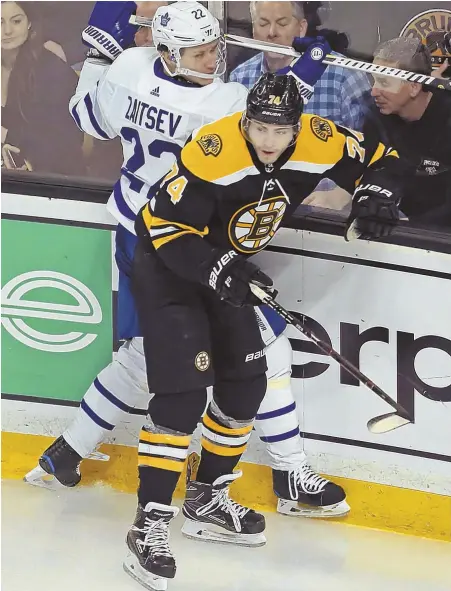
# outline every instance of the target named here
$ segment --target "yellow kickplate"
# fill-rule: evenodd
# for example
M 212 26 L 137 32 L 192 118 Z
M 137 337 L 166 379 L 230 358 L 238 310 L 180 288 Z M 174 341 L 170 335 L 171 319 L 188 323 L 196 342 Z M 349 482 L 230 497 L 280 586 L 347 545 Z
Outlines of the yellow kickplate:
M 345 489 L 351 510 L 347 516 L 336 520 L 343 523 L 426 537 L 451 542 L 451 497 L 443 495 L 350 479 L 333 477 L 334 481 Z M 117 445 L 103 445 L 100 450 L 111 457 L 109 462 L 89 460 L 84 461 L 81 466 L 82 484 L 88 485 L 103 483 L 123 492 L 136 493 L 138 481 L 137 456 L 137 448 Z M 2 432 L 2 478 L 22 479 L 25 474 L 36 466 L 40 455 L 55 438 L 35 435 Z M 271 469 L 266 466 L 246 463 L 242 463 L 243 477 L 234 483 L 231 490 L 233 497 L 239 502 L 258 510 L 269 511 L 276 511 L 276 498 L 272 491 Z M 177 499 L 184 495 L 185 476 L 184 470 L 176 492 Z

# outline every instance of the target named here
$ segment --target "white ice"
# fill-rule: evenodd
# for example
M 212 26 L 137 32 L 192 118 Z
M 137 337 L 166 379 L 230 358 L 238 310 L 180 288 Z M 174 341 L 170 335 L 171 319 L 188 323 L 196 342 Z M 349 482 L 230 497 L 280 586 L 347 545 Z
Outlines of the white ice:
M 269 514 L 267 518 L 267 545 L 262 548 L 241 548 L 191 541 L 180 536 L 181 516 L 173 523 L 171 541 L 178 563 L 177 578 L 169 584 L 169 591 L 451 591 L 451 544 L 317 520 L 309 520 Z M 143 588 L 122 571 L 122 561 L 125 550 L 124 538 L 135 513 L 135 495 L 117 493 L 106 487 L 80 488 L 56 493 L 15 481 L 2 481 L 2 591 L 139 591 Z

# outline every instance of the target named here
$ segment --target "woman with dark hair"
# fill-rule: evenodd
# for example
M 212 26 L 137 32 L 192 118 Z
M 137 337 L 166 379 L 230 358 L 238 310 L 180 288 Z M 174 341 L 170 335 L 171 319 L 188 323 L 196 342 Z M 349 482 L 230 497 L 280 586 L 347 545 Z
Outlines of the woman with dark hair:
M 79 175 L 84 173 L 82 152 L 83 134 L 74 126 L 68 110 L 69 100 L 77 83 L 77 74 L 55 52 L 49 43 L 44 44 L 39 28 L 39 19 L 33 14 L 39 10 L 39 4 L 28 2 L 1 2 L 1 30 L 1 65 L 2 71 L 1 88 L 2 110 L 2 165 L 9 169 L 33 170 L 37 172 Z

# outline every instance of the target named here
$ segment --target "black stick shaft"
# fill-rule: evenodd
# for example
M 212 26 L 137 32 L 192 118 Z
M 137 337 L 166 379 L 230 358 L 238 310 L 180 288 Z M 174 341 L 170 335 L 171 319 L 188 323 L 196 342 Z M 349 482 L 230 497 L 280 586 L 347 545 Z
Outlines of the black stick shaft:
M 409 420 L 411 419 L 408 412 L 398 402 L 393 399 L 376 384 L 358 369 L 349 361 L 330 346 L 319 338 L 309 329 L 258 286 L 251 284 L 251 289 L 256 296 L 264 303 L 275 311 L 289 324 L 293 326 L 297 329 L 316 345 L 321 351 L 335 360 L 339 365 L 343 367 L 354 377 L 388 404 L 394 408 L 400 416 Z

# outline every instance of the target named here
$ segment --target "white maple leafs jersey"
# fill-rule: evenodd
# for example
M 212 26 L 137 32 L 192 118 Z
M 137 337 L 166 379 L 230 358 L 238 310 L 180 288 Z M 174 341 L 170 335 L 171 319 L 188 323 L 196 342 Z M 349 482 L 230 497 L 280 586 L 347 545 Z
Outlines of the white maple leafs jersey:
M 106 206 L 118 222 L 134 233 L 134 220 L 138 212 L 159 186 L 158 182 L 168 172 L 187 140 L 195 129 L 229 114 L 245 109 L 247 90 L 239 83 L 224 83 L 218 79 L 206 86 L 200 87 L 169 77 L 165 72 L 159 56 L 154 48 L 144 47 L 125 50 L 110 66 L 88 61 L 84 65 L 76 91 L 70 102 L 69 109 L 79 129 L 101 140 L 108 140 L 117 136 L 121 138 L 124 158 L 120 177 Z

